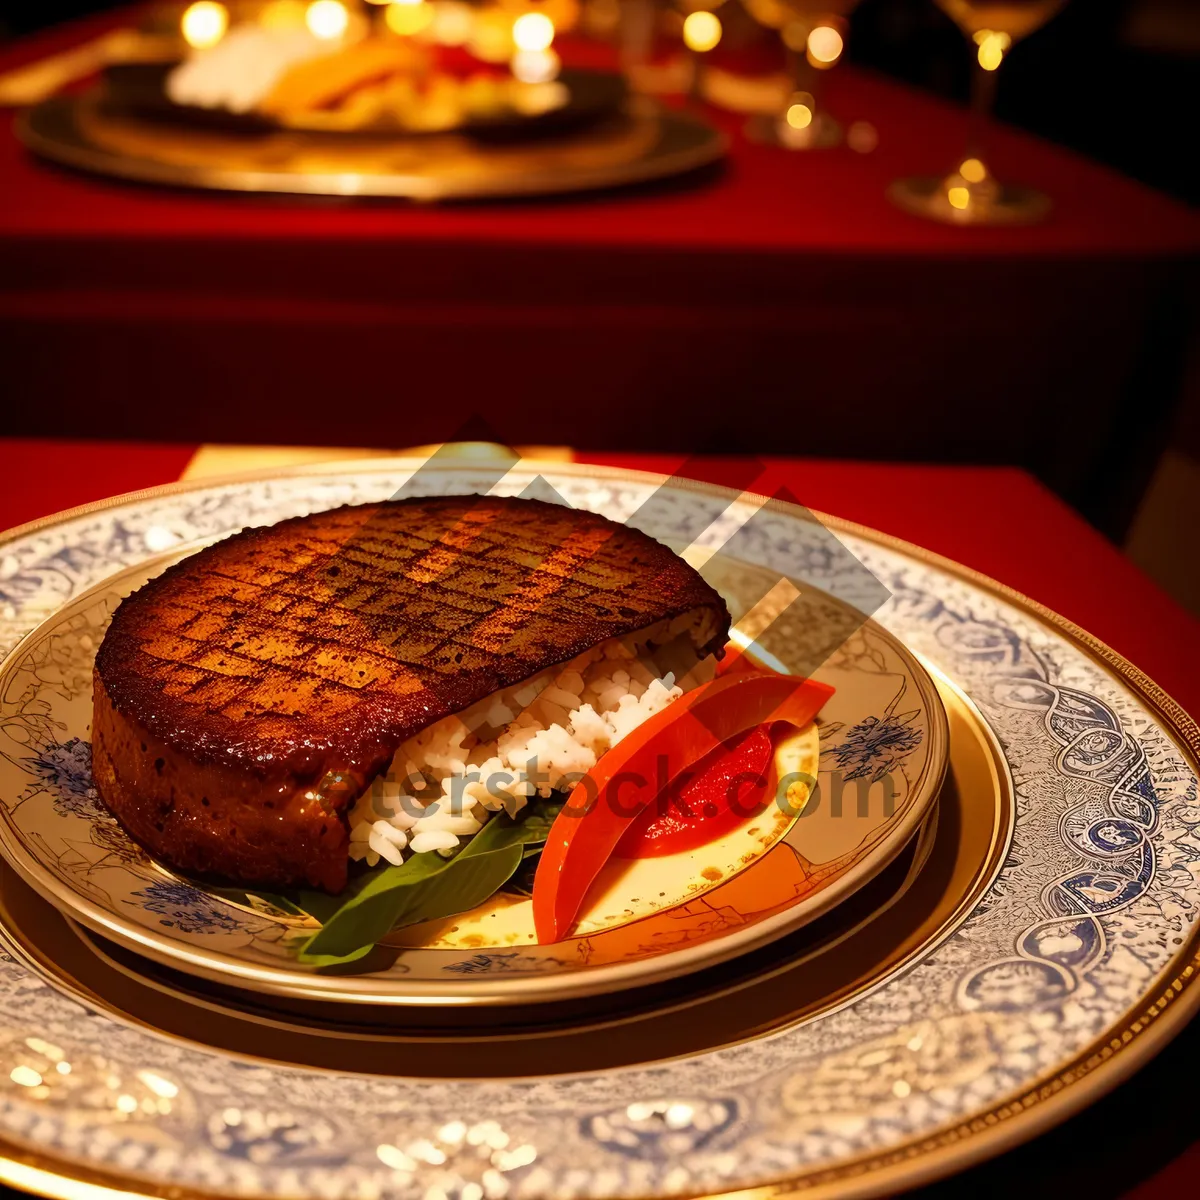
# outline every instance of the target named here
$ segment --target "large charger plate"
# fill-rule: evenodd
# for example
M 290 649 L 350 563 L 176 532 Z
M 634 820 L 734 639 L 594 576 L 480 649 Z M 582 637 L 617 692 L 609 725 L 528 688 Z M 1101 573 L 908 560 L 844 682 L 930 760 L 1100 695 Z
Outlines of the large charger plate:
M 958 727 L 950 754 L 973 736 L 996 757 L 990 783 L 959 778 L 954 819 L 964 826 L 1011 794 L 1016 820 L 998 824 L 961 903 L 897 958 L 878 933 L 879 968 L 864 970 L 855 986 L 798 1005 L 788 1019 L 721 1023 L 760 995 L 745 989 L 706 1013 L 691 1042 L 650 1039 L 615 1062 L 529 1054 L 500 1067 L 479 1048 L 474 1072 L 425 1052 L 378 1069 L 266 1061 L 273 1051 L 235 1052 L 204 1025 L 156 1021 L 153 1007 L 125 1015 L 87 988 L 67 985 L 29 947 L 43 923 L 8 919 L 11 875 L 3 875 L 10 960 L 0 963 L 0 1110 L 4 1179 L 59 1196 L 91 1195 L 91 1185 L 171 1195 L 448 1197 L 657 1196 L 753 1188 L 874 1194 L 947 1172 L 1043 1128 L 1089 1102 L 1155 1052 L 1195 1010 L 1200 854 L 1196 725 L 1132 665 L 1063 620 L 982 577 L 860 527 L 825 521 L 892 593 L 877 618 L 936 670 Z M 0 637 L 10 646 L 64 602 L 170 544 L 300 512 L 393 494 L 418 463 L 381 461 L 144 493 L 16 530 L 0 553 Z M 519 465 L 512 475 L 518 488 L 540 473 L 571 502 L 626 514 L 663 483 L 659 478 L 589 467 Z M 804 548 L 815 526 L 804 510 L 773 503 L 763 510 L 765 557 Z M 803 991 L 804 980 L 778 961 L 762 973 Z M 848 955 L 863 939 L 838 942 L 828 961 Z M 672 1011 L 663 1033 L 688 1024 Z

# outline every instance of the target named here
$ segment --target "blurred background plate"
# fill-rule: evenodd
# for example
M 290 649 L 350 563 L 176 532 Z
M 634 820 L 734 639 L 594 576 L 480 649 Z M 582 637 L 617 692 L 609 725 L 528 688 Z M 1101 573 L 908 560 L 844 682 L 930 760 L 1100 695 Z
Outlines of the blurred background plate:
M 433 200 L 565 194 L 641 183 L 683 174 L 718 161 L 726 152 L 727 138 L 693 113 L 663 108 L 645 99 L 633 100 L 624 111 L 573 134 L 546 137 L 533 142 L 483 144 L 460 135 L 384 139 L 367 135 L 274 132 L 254 137 L 208 129 L 168 126 L 105 110 L 97 93 L 48 99 L 19 117 L 18 135 L 33 152 L 69 167 L 141 182 L 223 191 L 348 196 L 381 196 Z

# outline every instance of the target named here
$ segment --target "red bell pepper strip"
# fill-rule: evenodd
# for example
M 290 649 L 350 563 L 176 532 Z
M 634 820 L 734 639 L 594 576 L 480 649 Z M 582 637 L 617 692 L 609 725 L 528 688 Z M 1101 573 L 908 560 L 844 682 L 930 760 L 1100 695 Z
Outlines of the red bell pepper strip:
M 634 859 L 665 856 L 697 849 L 730 831 L 751 817 L 759 815 L 769 802 L 770 769 L 773 749 L 769 726 L 758 726 L 713 751 L 692 775 L 685 769 L 659 798 L 632 821 L 613 851 L 613 858 Z
M 541 945 L 557 941 L 567 935 L 588 889 L 632 821 L 687 767 L 737 735 L 760 725 L 782 720 L 801 728 L 815 717 L 833 692 L 831 687 L 811 680 L 746 669 L 702 684 L 638 727 L 604 755 L 593 770 L 575 787 L 551 828 L 534 880 L 533 901 L 535 928 Z
M 716 677 L 720 678 L 750 669 L 754 669 L 756 665 L 751 660 L 742 646 L 730 642 L 725 648 L 722 658 L 718 661 L 716 669 Z M 764 671 L 767 668 L 758 668 Z
M 749 671 L 756 671 L 768 674 L 776 673 L 769 667 L 756 661 L 749 652 L 754 645 L 753 641 L 749 646 L 745 647 L 732 643 L 726 646 L 724 655 L 717 664 L 716 674 L 717 678 Z

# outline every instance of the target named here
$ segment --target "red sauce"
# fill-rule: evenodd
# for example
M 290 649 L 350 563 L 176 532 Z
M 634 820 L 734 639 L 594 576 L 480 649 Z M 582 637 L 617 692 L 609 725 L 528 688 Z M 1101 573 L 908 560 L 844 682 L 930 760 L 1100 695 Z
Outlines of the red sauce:
M 654 804 L 648 806 L 630 825 L 615 848 L 614 857 L 625 859 L 659 857 L 695 849 L 709 843 L 762 812 L 767 803 L 773 749 L 767 725 L 748 730 L 713 751 L 691 770 L 678 776 Z

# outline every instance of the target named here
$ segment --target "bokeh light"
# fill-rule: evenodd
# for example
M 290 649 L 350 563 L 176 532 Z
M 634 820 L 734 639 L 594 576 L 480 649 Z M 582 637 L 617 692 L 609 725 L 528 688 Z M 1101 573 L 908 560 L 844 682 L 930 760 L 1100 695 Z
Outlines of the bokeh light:
M 878 132 L 874 125 L 864 120 L 852 122 L 846 132 L 846 143 L 849 148 L 856 153 L 865 154 L 871 153 L 877 148 L 879 140 Z
M 553 23 L 548 16 L 540 12 L 529 12 L 521 15 L 514 21 L 512 29 L 512 39 L 519 51 L 538 52 L 547 50 L 554 40 L 555 30 Z
M 271 0 L 259 11 L 258 22 L 262 27 L 277 29 L 300 29 L 306 25 L 306 6 L 303 0 Z
M 616 34 L 621 24 L 621 7 L 620 0 L 585 0 L 582 10 L 582 18 L 585 30 L 595 37 L 607 37 Z
M 781 38 L 786 48 L 796 53 L 800 53 L 806 50 L 809 31 L 808 25 L 800 21 L 794 21 L 784 25 L 781 32 Z
M 349 14 L 344 4 L 337 0 L 316 0 L 308 6 L 306 13 L 306 24 L 311 33 L 316 37 L 329 40 L 338 39 L 344 35 L 349 24 Z
M 514 51 L 513 32 L 513 20 L 501 9 L 497 7 L 480 11 L 477 15 L 468 44 L 469 53 L 484 61 L 497 64 L 509 60 Z
M 547 83 L 557 78 L 561 68 L 561 61 L 553 49 L 539 51 L 520 50 L 513 57 L 510 64 L 513 76 L 522 82 L 533 84 Z
M 474 28 L 475 14 L 468 4 L 447 0 L 433 6 L 434 10 L 430 31 L 434 40 L 440 44 L 450 46 L 463 46 L 470 40 Z
M 424 29 L 428 29 L 433 22 L 433 5 L 426 4 L 426 0 L 393 0 L 384 11 L 383 18 L 385 23 L 391 31 L 403 37 L 411 37 Z
M 973 35 L 978 47 L 977 56 L 980 67 L 987 71 L 995 71 L 1001 64 L 1005 54 L 1011 45 L 1011 37 L 1008 33 L 982 30 Z
M 970 193 L 969 189 L 963 186 L 951 186 L 947 192 L 947 197 L 948 201 L 952 207 L 958 210 L 963 210 L 967 209 L 970 203 Z
M 809 33 L 807 41 L 807 56 L 814 66 L 830 67 L 838 61 L 844 49 L 844 41 L 840 31 L 828 25 L 818 25 Z
M 792 103 L 786 111 L 786 121 L 791 128 L 798 130 L 805 129 L 811 125 L 813 118 L 812 110 L 806 103 Z
M 972 157 L 963 161 L 959 169 L 960 175 L 969 183 L 979 183 L 983 181 L 987 173 L 985 165 L 977 158 Z
M 712 12 L 701 10 L 689 14 L 683 23 L 683 38 L 686 46 L 692 51 L 702 53 L 712 50 L 721 41 L 722 27 L 719 18 Z
M 385 23 L 391 31 L 401 36 L 412 36 L 429 27 L 434 17 L 434 6 L 424 0 L 391 0 L 384 14 Z
M 198 0 L 185 10 L 181 19 L 181 33 L 186 42 L 194 48 L 201 49 L 215 45 L 225 34 L 229 25 L 229 14 L 224 4 L 213 2 L 213 0 Z

